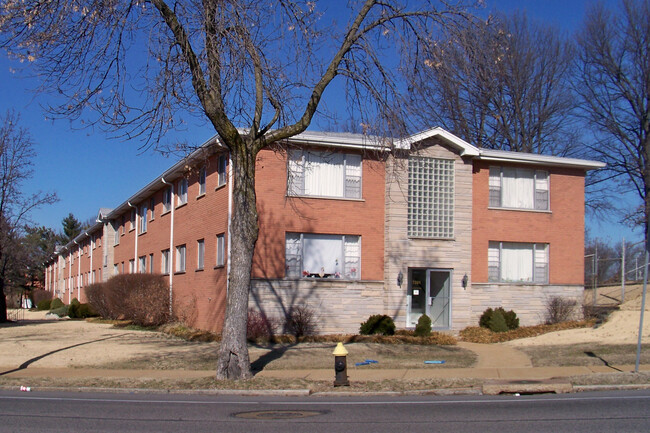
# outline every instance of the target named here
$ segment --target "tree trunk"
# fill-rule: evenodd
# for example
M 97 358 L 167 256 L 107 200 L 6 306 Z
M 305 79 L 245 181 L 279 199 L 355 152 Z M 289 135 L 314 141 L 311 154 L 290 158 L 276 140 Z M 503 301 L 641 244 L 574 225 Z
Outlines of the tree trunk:
M 7 307 L 6 296 L 4 292 L 4 285 L 3 281 L 0 281 L 0 323 L 8 322 L 7 321 Z
M 246 339 L 248 302 L 250 285 L 253 253 L 258 236 L 258 226 L 255 189 L 255 162 L 257 153 L 247 149 L 244 143 L 239 146 L 231 146 L 233 194 L 233 206 L 231 218 L 230 239 L 231 248 L 229 258 L 231 264 L 228 280 L 228 287 L 225 322 L 223 328 L 216 374 L 217 379 L 246 379 L 252 377 Z

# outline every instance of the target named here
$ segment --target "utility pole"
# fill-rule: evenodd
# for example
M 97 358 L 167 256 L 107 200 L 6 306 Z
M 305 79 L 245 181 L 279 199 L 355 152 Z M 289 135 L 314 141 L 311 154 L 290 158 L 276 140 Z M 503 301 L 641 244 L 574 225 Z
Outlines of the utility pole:
M 624 301 L 625 295 L 625 279 L 626 275 L 625 270 L 625 261 L 626 251 L 625 242 L 625 238 L 623 238 L 622 241 L 622 247 L 621 268 L 621 283 L 622 281 L 621 290 L 621 305 Z

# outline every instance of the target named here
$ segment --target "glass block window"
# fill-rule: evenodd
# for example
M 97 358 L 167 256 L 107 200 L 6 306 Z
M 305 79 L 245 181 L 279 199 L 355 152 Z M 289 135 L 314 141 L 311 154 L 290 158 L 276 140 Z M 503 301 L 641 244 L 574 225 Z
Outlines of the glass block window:
M 408 237 L 435 238 L 453 238 L 454 234 L 454 160 L 449 160 L 424 157 L 410 157 L 408 165 Z
M 527 283 L 548 284 L 548 248 L 548 244 L 523 243 L 505 242 L 490 242 L 488 252 L 488 281 L 493 282 Z

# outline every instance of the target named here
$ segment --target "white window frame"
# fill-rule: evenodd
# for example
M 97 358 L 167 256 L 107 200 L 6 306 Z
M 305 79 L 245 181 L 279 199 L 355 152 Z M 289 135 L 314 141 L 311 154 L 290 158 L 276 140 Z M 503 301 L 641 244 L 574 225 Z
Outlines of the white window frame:
M 199 170 L 198 178 L 199 190 L 199 196 L 204 195 L 206 192 L 206 169 L 207 168 L 203 167 Z
M 186 245 L 185 244 L 176 246 L 176 255 L 175 260 L 176 264 L 175 273 L 184 273 L 186 270 Z
M 130 213 L 130 217 L 129 221 L 130 223 L 130 227 L 129 231 L 131 231 L 135 229 L 136 225 L 136 217 L 137 213 L 135 208 L 132 208 Z
M 298 150 L 292 150 L 288 152 L 287 185 L 287 194 L 291 196 L 302 196 L 347 199 L 362 199 L 363 172 L 363 159 L 360 154 Z M 335 173 L 340 165 L 339 173 Z M 333 191 L 340 188 L 339 192 Z M 311 191 L 313 187 L 317 191 Z M 336 175 L 341 177 L 336 179 Z
M 549 284 L 549 253 L 550 247 L 548 243 L 506 242 L 490 241 L 488 249 L 488 282 L 520 284 Z M 517 250 L 522 251 L 529 250 L 530 259 L 530 278 L 510 278 L 505 275 L 513 273 L 512 269 L 505 270 L 503 262 L 504 260 L 504 251 L 508 252 L 512 255 L 516 254 Z
M 413 156 L 408 159 L 408 203 L 407 232 L 409 237 L 414 238 L 439 239 L 454 239 L 455 203 L 455 163 L 454 159 L 448 159 Z
M 204 268 L 205 252 L 205 244 L 204 239 L 201 239 L 197 241 L 197 270 L 203 270 Z
M 548 171 L 528 168 L 504 166 L 489 166 L 489 208 L 516 209 L 534 211 L 550 211 L 550 175 Z M 506 203 L 509 188 L 519 188 L 526 189 L 521 185 L 527 178 L 523 175 L 533 175 L 527 179 L 532 179 L 530 189 L 522 200 L 529 201 L 532 205 L 512 204 Z M 514 174 L 514 176 L 505 176 L 504 171 L 508 174 Z M 506 177 L 513 180 L 507 181 L 503 180 Z M 518 194 L 525 194 L 522 190 Z M 509 200 L 517 200 L 516 196 L 515 198 Z M 516 190 L 513 194 L 517 194 Z
M 216 267 L 223 267 L 225 264 L 225 234 L 223 233 L 217 235 L 216 250 Z
M 171 258 L 169 249 L 166 249 L 161 251 L 161 273 L 165 275 L 169 274 L 170 272 L 170 258 Z
M 188 189 L 188 182 L 186 178 L 182 178 L 182 179 L 178 181 L 177 186 L 177 207 L 183 205 L 187 203 Z
M 146 265 L 146 255 L 142 256 L 140 256 L 138 260 L 138 272 L 141 273 L 146 273 L 147 268 Z
M 154 255 L 155 254 L 151 253 L 149 255 L 149 273 L 154 273 Z
M 217 169 L 218 175 L 218 181 L 217 188 L 218 188 L 226 184 L 227 178 L 227 154 L 221 154 L 218 158 L 218 165 Z
M 173 198 L 173 188 L 174 187 L 170 186 L 164 190 L 163 193 L 163 213 L 166 213 L 171 211 Z
M 330 278 L 348 280 L 359 280 L 361 276 L 361 235 L 338 235 L 311 233 L 296 233 L 286 232 L 285 237 L 285 269 L 287 278 Z M 329 264 L 326 270 L 324 265 L 319 269 L 306 269 L 308 262 L 323 260 L 318 257 L 317 250 L 311 251 L 305 251 L 309 248 L 313 248 L 319 244 L 326 245 L 329 250 L 327 253 L 336 256 L 334 262 Z M 335 250 L 340 247 L 340 251 Z
M 150 220 L 151 221 L 153 221 L 155 217 L 155 198 L 153 197 L 151 197 L 149 201 Z
M 148 212 L 148 206 L 145 204 L 140 207 L 140 233 L 145 233 L 147 230 L 147 226 L 148 220 L 147 216 Z
M 135 272 L 135 259 L 130 259 L 129 262 L 129 272 L 130 274 L 134 274 Z

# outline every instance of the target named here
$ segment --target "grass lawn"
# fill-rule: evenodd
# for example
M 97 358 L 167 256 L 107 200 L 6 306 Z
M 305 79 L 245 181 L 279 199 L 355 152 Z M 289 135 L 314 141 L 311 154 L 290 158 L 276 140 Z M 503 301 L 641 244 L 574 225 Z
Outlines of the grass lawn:
M 361 368 L 427 368 L 425 360 L 443 360 L 446 362 L 436 368 L 458 368 L 469 367 L 475 363 L 477 357 L 473 352 L 453 346 L 364 343 L 351 343 L 344 345 L 349 353 L 347 357 L 349 368 L 355 368 L 355 363 L 369 359 L 378 361 L 378 363 L 364 366 Z M 311 369 L 326 369 L 333 368 L 334 357 L 332 353 L 336 345 L 332 343 L 301 343 L 297 344 L 275 344 L 267 346 L 249 345 L 250 359 L 254 370 L 268 369 L 274 370 Z M 185 343 L 193 346 L 192 350 L 169 354 L 151 354 L 144 357 L 102 365 L 101 368 L 124 369 L 171 369 L 210 370 L 216 368 L 218 343 L 196 343 Z

